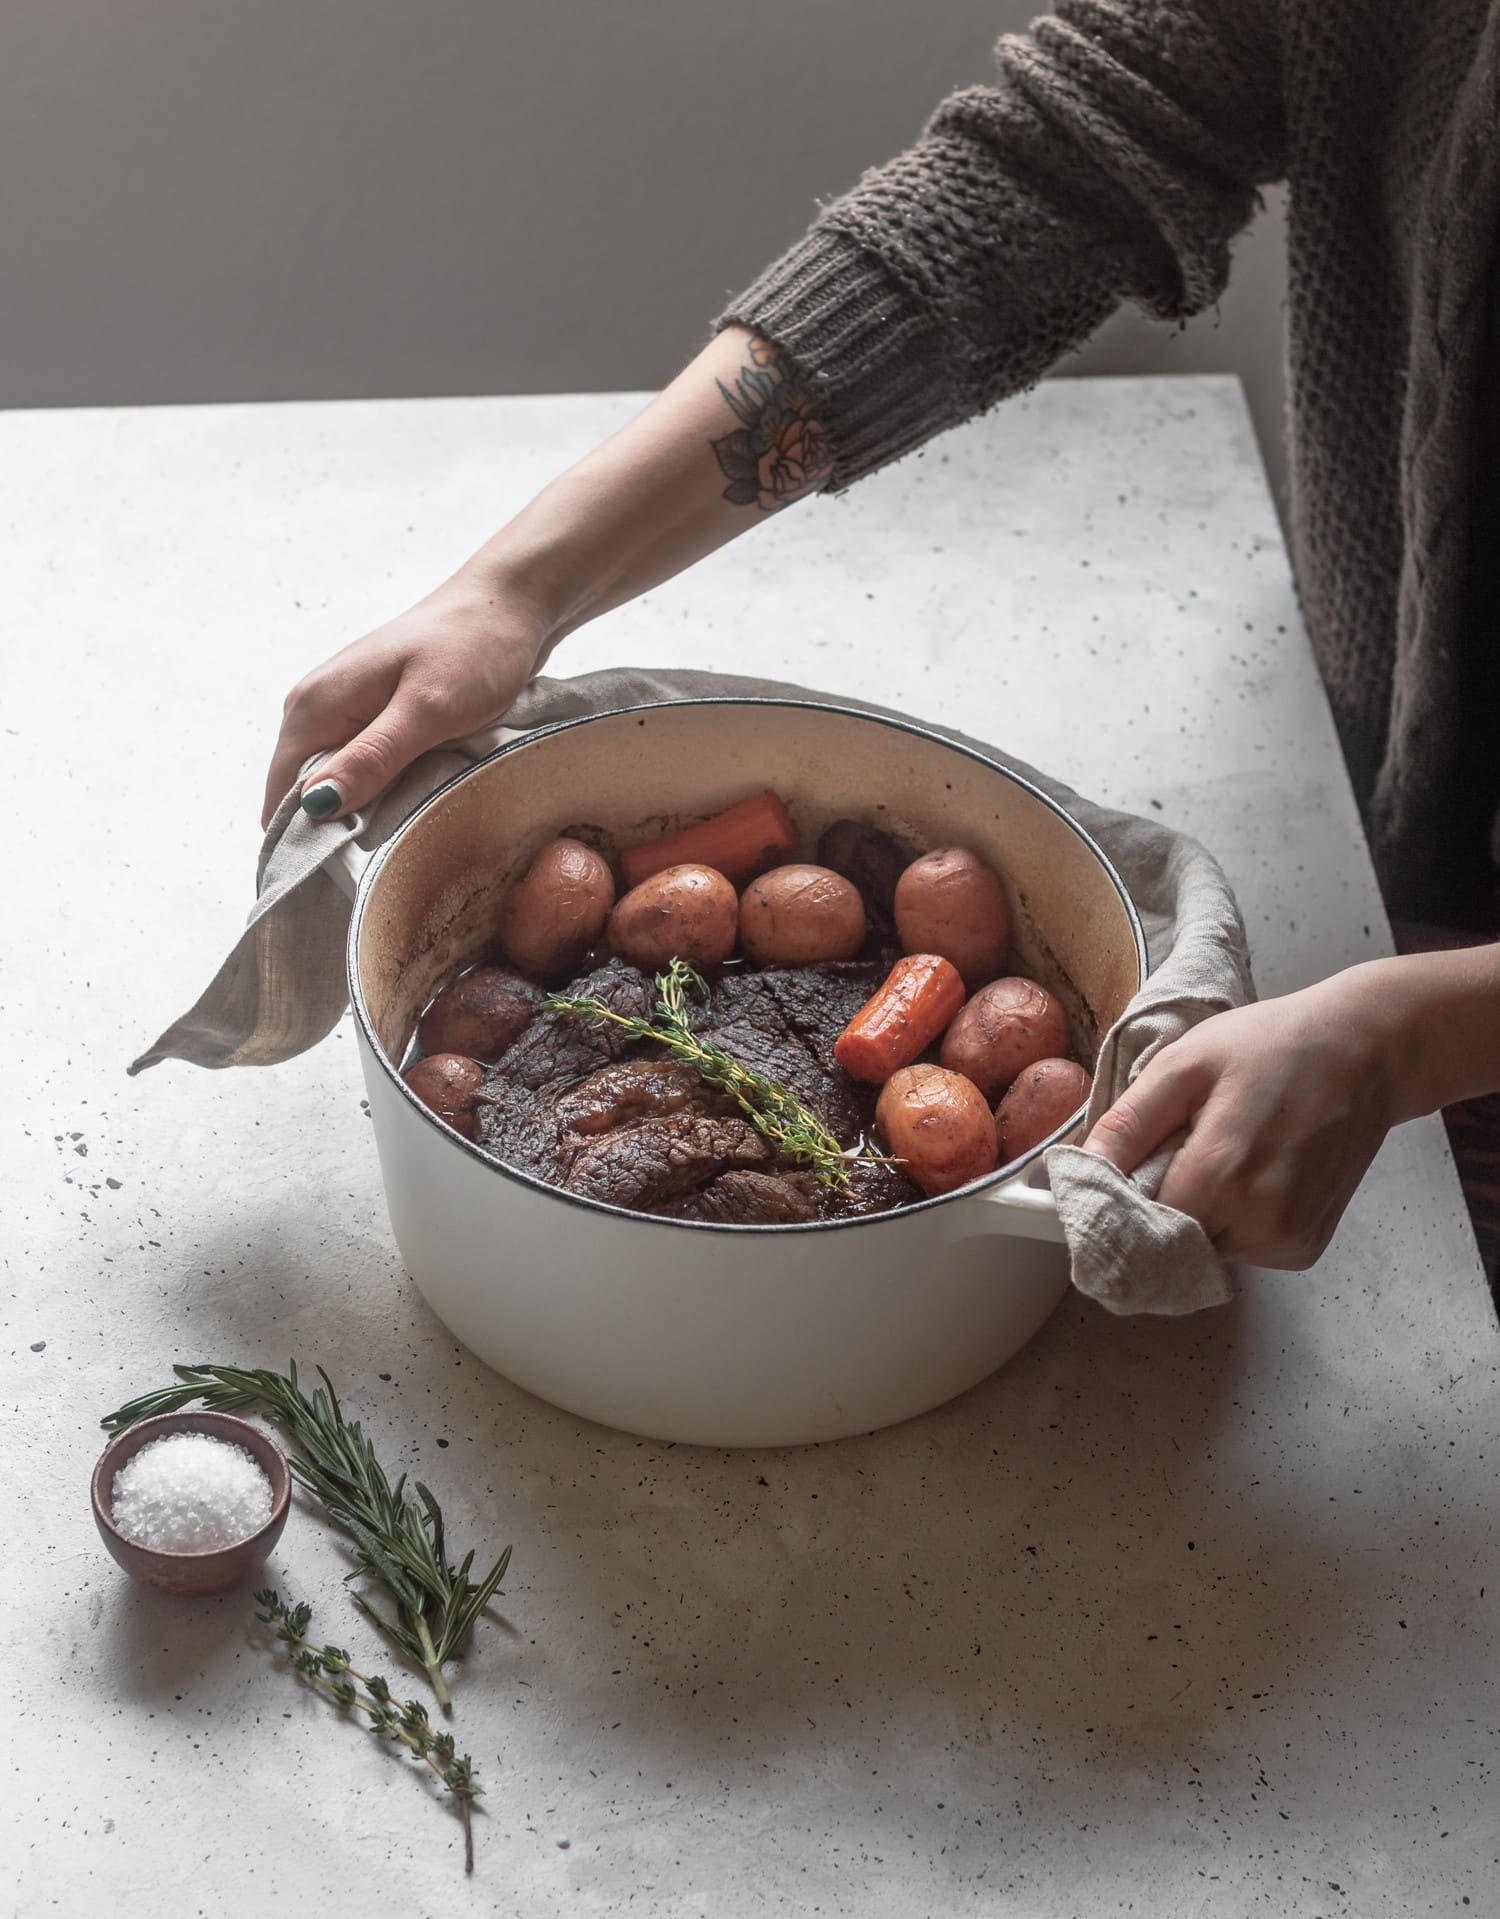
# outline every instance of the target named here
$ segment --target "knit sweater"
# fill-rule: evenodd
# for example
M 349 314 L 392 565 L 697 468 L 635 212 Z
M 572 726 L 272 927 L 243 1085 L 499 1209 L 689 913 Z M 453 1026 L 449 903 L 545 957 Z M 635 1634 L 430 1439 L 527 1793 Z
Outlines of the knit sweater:
M 824 208 L 808 233 L 731 304 L 719 323 L 747 323 L 780 342 L 820 393 L 840 488 L 1035 380 L 1123 301 L 1178 322 L 1215 302 L 1229 275 L 1230 241 L 1252 216 L 1263 184 L 1288 181 L 1291 531 L 1300 595 L 1382 881 L 1394 910 L 1425 914 L 1450 907 L 1461 857 L 1475 843 L 1472 735 L 1496 715 L 1474 709 L 1491 621 L 1465 604 L 1472 563 L 1489 285 L 1500 214 L 1500 0 L 1059 0 L 1056 13 L 998 44 L 996 83 L 959 91 L 941 105 L 916 145 Z

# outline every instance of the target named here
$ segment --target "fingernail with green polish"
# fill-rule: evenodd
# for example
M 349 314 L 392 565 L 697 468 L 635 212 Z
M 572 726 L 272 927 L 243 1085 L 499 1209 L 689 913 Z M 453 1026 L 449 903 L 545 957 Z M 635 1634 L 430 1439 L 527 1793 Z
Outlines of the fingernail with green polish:
M 342 796 L 337 785 L 331 781 L 322 781 L 305 790 L 301 798 L 301 807 L 308 817 L 316 821 L 327 819 L 339 811 L 342 804 Z

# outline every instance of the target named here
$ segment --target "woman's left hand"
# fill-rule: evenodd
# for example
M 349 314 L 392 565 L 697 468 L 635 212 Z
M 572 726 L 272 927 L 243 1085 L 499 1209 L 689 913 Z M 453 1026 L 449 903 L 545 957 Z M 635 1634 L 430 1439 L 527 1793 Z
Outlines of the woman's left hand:
M 1083 1145 L 1129 1174 L 1172 1134 L 1185 1128 L 1188 1136 L 1172 1161 L 1158 1196 L 1160 1202 L 1197 1218 L 1223 1257 L 1284 1270 L 1304 1270 L 1320 1257 L 1391 1125 L 1409 1115 L 1393 1079 L 1405 1049 L 1391 1030 L 1391 1005 L 1363 966 L 1300 992 L 1213 1016 L 1156 1055 L 1114 1107 L 1102 1115 Z

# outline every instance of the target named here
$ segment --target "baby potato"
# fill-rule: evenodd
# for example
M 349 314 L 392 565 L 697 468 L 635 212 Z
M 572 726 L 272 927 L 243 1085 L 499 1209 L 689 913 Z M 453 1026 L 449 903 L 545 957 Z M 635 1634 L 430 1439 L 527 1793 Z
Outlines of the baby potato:
M 866 915 L 861 895 L 850 880 L 825 867 L 806 863 L 780 866 L 749 883 L 739 901 L 739 936 L 744 952 L 761 965 L 798 965 L 853 958 L 866 938 Z
M 423 1058 L 407 1069 L 403 1076 L 409 1086 L 426 1105 L 450 1126 L 466 1137 L 473 1138 L 476 1130 L 480 1090 L 484 1078 L 483 1068 L 474 1060 L 451 1053 L 442 1053 Z
M 905 953 L 928 952 L 945 957 L 956 967 L 970 991 L 1001 974 L 1011 942 L 1012 915 L 1002 879 L 974 853 L 962 848 L 936 849 L 912 862 L 903 872 L 895 887 L 894 910 L 897 932 Z
M 876 1125 L 888 1152 L 901 1161 L 908 1176 L 928 1195 L 943 1194 L 995 1170 L 998 1158 L 995 1122 L 987 1102 L 976 1086 L 963 1075 L 920 1062 L 897 1071 L 884 1085 L 876 1107 Z
M 543 998 L 537 986 L 514 970 L 482 966 L 456 980 L 432 1001 L 417 1028 L 418 1043 L 425 1054 L 455 1054 L 493 1064 L 528 1026 Z
M 995 1113 L 1001 1163 L 1009 1162 L 1028 1152 L 1067 1121 L 1088 1101 L 1092 1078 L 1080 1064 L 1065 1058 L 1046 1058 L 1024 1069 L 1001 1099 Z
M 738 901 L 733 886 L 720 872 L 705 866 L 682 864 L 657 872 L 627 893 L 616 905 L 609 919 L 609 938 L 614 952 L 647 972 L 665 967 L 675 957 L 698 965 L 714 965 L 728 958 L 734 948 L 738 929 Z
M 558 838 L 541 847 L 525 874 L 508 889 L 500 915 L 499 942 L 507 960 L 527 974 L 546 982 L 566 978 L 603 934 L 615 897 L 613 875 L 603 856 L 576 839 Z
M 1026 1068 L 1042 1060 L 1060 1058 L 1067 1053 L 1070 1038 L 1066 1014 L 1061 1004 L 1036 981 L 1010 976 L 993 981 L 976 992 L 954 1018 L 943 1039 L 939 1056 L 943 1066 L 972 1080 L 991 1102 Z

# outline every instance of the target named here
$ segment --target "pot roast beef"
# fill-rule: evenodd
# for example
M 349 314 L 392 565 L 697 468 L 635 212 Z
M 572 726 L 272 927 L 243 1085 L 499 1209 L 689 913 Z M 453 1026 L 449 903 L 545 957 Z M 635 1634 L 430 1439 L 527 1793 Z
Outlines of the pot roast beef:
M 882 1211 L 920 1196 L 895 1166 L 855 1164 L 847 1187 L 829 1190 L 792 1161 L 783 1162 L 729 1096 L 709 1086 L 693 1068 L 605 1022 L 543 1010 L 486 1075 L 478 1124 L 479 1143 L 496 1158 L 572 1193 L 667 1217 L 733 1224 L 782 1224 Z M 832 1042 L 884 976 L 885 967 L 875 960 L 753 972 L 728 969 L 711 987 L 710 1002 L 695 1013 L 696 1030 L 754 1068 L 781 1082 L 814 1109 L 844 1145 L 856 1145 L 872 1125 L 874 1090 L 855 1083 L 833 1059 Z M 652 981 L 622 961 L 613 960 L 573 984 L 569 996 L 598 998 L 620 1013 L 646 1018 L 655 999 Z
M 652 1210 L 663 1216 L 731 1224 L 801 1224 L 817 1219 L 820 1213 L 817 1182 L 805 1174 L 774 1175 L 752 1171 L 725 1172 L 708 1184 L 666 1202 Z
M 780 1082 L 816 1111 L 844 1146 L 854 1145 L 872 1122 L 873 1100 L 870 1090 L 857 1083 L 833 1057 L 833 1045 L 849 1021 L 880 984 L 889 969 L 878 962 L 850 961 L 803 967 L 727 972 L 712 988 L 710 1002 L 695 1022 L 700 1032 L 751 1067 Z
M 503 1055 L 500 1068 L 505 1078 L 534 1090 L 574 1082 L 606 1063 L 621 1058 L 636 1045 L 626 1033 L 611 1024 L 542 1011 Z M 600 999 L 621 1015 L 648 1018 L 655 998 L 652 983 L 642 972 L 614 959 L 573 983 L 568 996 Z
M 573 1152 L 562 1142 L 567 1164 L 560 1183 L 566 1190 L 632 1209 L 645 1209 L 707 1183 L 728 1170 L 765 1167 L 772 1162 L 772 1148 L 745 1118 L 677 1113 L 595 1137 Z

